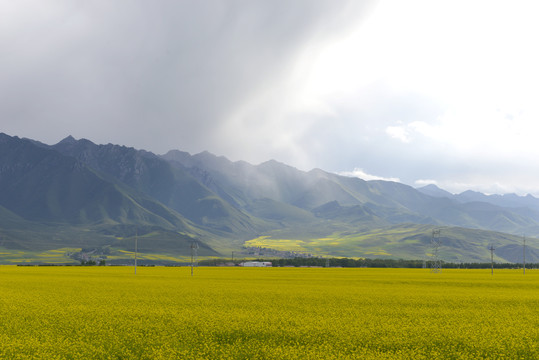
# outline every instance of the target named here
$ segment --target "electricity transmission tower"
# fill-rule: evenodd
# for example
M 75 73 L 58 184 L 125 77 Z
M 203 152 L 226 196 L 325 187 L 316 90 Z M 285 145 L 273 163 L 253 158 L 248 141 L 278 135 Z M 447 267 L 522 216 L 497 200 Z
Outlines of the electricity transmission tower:
M 493 255 L 495 248 L 491 245 L 489 248 L 489 249 L 491 252 L 491 275 L 493 275 L 493 267 L 494 269 L 493 263 L 494 265 L 493 260 Z
M 193 276 L 193 269 L 195 265 L 195 262 L 197 262 L 197 256 L 198 244 L 196 241 L 192 241 L 191 244 L 190 249 L 191 247 L 191 276 Z
M 432 257 L 433 258 L 431 266 L 431 272 L 432 272 L 436 273 L 441 272 L 442 266 L 441 260 L 439 257 L 439 249 L 441 245 L 440 233 L 440 229 L 436 229 L 432 231 L 431 243 Z
M 135 249 L 134 266 L 134 273 L 136 276 L 137 272 L 137 262 L 138 244 L 138 228 L 136 229 L 135 244 Z
M 525 258 L 526 252 L 526 239 L 524 235 L 523 238 L 523 275 L 525 275 L 526 271 L 526 256 Z

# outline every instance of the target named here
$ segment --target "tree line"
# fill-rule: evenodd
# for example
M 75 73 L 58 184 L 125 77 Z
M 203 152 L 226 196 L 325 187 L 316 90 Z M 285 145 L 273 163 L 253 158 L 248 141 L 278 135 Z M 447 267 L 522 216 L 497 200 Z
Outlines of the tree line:
M 386 268 L 430 268 L 433 262 L 421 260 L 389 259 L 372 259 L 366 258 L 362 259 L 342 258 L 314 258 L 297 257 L 295 258 L 263 259 L 257 259 L 253 261 L 271 261 L 273 267 L 284 267 L 288 266 L 297 267 L 340 267 L 351 268 L 355 267 Z M 447 268 L 484 269 L 491 268 L 492 264 L 489 262 L 482 263 L 478 262 L 455 263 L 449 262 L 442 262 L 442 268 Z M 218 259 L 209 259 L 197 262 L 201 266 L 211 266 L 238 265 L 244 260 Z M 516 263 L 493 263 L 495 269 L 507 269 L 522 268 L 522 264 Z M 525 268 L 539 268 L 539 263 L 527 263 Z

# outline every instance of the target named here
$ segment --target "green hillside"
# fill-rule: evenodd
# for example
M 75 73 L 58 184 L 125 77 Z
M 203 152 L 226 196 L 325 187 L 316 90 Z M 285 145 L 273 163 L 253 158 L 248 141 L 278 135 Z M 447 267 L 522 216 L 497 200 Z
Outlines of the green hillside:
M 433 187 L 420 191 L 402 183 L 383 181 L 369 181 L 336 175 L 319 169 L 306 172 L 273 160 L 255 166 L 242 161 L 235 162 L 205 152 L 194 155 L 174 150 L 163 156 L 119 145 L 97 145 L 88 140 L 69 137 L 53 146 L 0 134 L 0 262 L 71 262 L 90 256 L 105 256 L 113 262 L 131 261 L 133 254 L 133 244 L 138 232 L 141 259 L 157 261 L 183 261 L 190 255 L 192 243 L 197 242 L 200 256 L 224 256 L 232 252 L 251 256 L 249 248 L 258 247 L 273 249 L 274 254 L 293 256 L 292 252 L 309 253 L 316 256 L 377 257 L 421 259 L 427 256 L 433 229 L 442 229 L 442 258 L 447 261 L 488 261 L 490 255 L 486 249 L 491 244 L 497 248 L 496 257 L 499 261 L 520 262 L 519 250 L 522 234 L 528 236 L 527 256 L 529 261 L 539 261 L 539 247 L 535 236 L 539 236 L 539 200 L 531 196 L 493 196 L 467 192 L 458 197 Z
M 433 229 L 440 230 L 440 240 L 442 245 L 439 249 L 439 258 L 447 262 L 483 262 L 490 258 L 489 246 L 492 245 L 499 250 L 495 252 L 495 260 L 503 262 L 522 262 L 522 237 L 495 232 L 454 227 L 433 227 L 429 225 L 401 224 L 383 228 L 365 229 L 358 231 L 338 231 L 322 237 L 297 237 L 291 232 L 276 231 L 245 242 L 246 247 L 258 247 L 286 252 L 291 251 L 303 256 L 307 254 L 328 257 L 383 258 L 432 260 L 433 256 L 431 242 Z M 537 252 L 538 240 L 528 240 L 527 257 L 528 262 L 538 262 Z

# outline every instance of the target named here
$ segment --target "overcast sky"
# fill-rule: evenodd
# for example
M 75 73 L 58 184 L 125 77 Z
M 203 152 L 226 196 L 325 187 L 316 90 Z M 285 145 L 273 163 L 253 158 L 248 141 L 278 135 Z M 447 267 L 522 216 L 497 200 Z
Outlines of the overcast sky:
M 99 143 L 121 144 L 162 154 L 173 148 L 195 153 L 206 150 L 233 160 L 244 160 L 256 164 L 273 158 L 304 170 L 316 168 L 369 179 L 380 178 L 399 181 L 417 187 L 431 182 L 453 193 L 471 189 L 491 193 L 539 194 L 539 50 L 537 46 L 539 3 L 535 1 L 383 1 L 373 2 L 330 0 L 114 1 L 0 0 L 0 131 L 13 136 L 26 137 L 52 144 L 69 135 Z

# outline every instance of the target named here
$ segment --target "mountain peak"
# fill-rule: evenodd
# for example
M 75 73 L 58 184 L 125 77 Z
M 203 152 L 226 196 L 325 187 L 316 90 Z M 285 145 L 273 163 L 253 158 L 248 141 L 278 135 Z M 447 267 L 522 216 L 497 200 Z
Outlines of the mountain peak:
M 209 161 L 210 162 L 216 164 L 228 164 L 232 163 L 229 159 L 224 156 L 219 156 L 205 150 L 205 151 L 201 152 L 192 156 L 194 157 L 192 158 L 205 162 L 207 165 Z
M 422 189 L 441 190 L 437 185 L 433 184 L 429 184 L 422 187 Z
M 280 167 L 285 168 L 295 169 L 294 167 L 278 161 L 273 159 L 260 163 L 258 166 L 262 168 L 276 168 Z
M 61 140 L 58 144 L 72 144 L 76 142 L 77 141 L 73 136 L 69 135 L 68 136 Z
M 465 191 L 460 193 L 460 195 L 473 195 L 471 194 L 478 195 L 485 195 L 477 191 L 471 190 L 467 190 Z
M 438 187 L 437 185 L 433 184 L 429 184 L 427 185 L 416 189 L 419 191 L 424 194 L 434 197 L 444 198 L 444 197 L 448 198 L 452 198 L 453 194 L 445 190 Z

